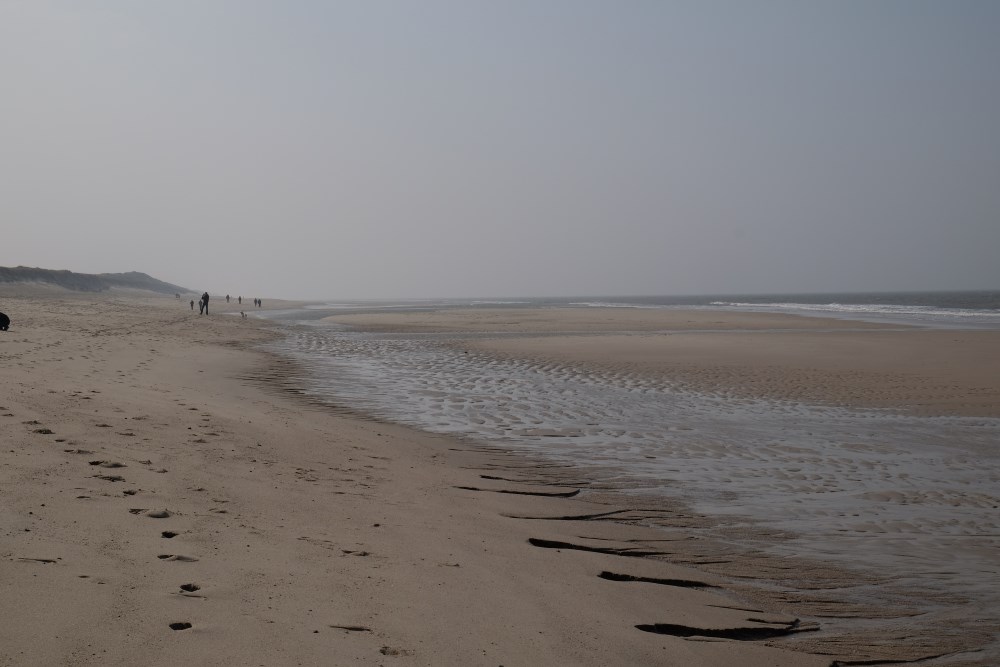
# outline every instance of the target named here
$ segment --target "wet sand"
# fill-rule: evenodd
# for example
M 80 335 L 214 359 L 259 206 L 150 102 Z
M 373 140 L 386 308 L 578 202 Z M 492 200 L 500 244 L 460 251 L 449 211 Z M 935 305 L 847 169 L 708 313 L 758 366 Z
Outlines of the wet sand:
M 300 369 L 255 348 L 278 335 L 268 323 L 226 315 L 223 301 L 205 318 L 172 299 L 48 295 L 28 298 L 5 297 L 0 308 L 14 319 L 11 331 L 0 335 L 0 424 L 6 439 L 0 453 L 0 574 L 6 590 L 0 601 L 0 665 L 347 664 L 482 665 L 832 665 L 839 660 L 912 659 L 970 648 L 991 631 L 955 617 L 930 637 L 909 625 L 906 606 L 845 605 L 836 591 L 874 582 L 821 562 L 751 553 L 727 541 L 725 531 L 754 531 L 734 525 L 713 531 L 714 521 L 668 499 L 620 494 L 613 483 L 568 466 L 328 409 L 301 393 Z M 862 620 L 889 617 L 895 629 L 864 632 Z M 984 664 L 973 654 L 951 664 Z
M 804 317 L 712 312 L 558 308 L 521 311 L 503 309 L 332 316 L 326 320 L 377 332 L 372 355 L 384 339 L 385 364 L 400 356 L 408 374 L 422 379 L 404 391 L 427 394 L 421 402 L 389 396 L 426 412 L 430 429 L 465 418 L 483 423 L 476 430 L 553 459 L 583 465 L 598 484 L 645 496 L 673 497 L 678 489 L 690 501 L 684 523 L 698 534 L 694 555 L 673 547 L 670 560 L 755 581 L 776 581 L 789 589 L 772 597 L 751 585 L 741 592 L 746 599 L 782 599 L 800 612 L 824 619 L 826 632 L 796 642 L 820 652 L 855 641 L 885 659 L 873 646 L 891 644 L 898 658 L 943 654 L 992 641 L 982 630 L 1000 620 L 1000 590 L 995 586 L 1000 469 L 996 444 L 1000 332 L 935 330 Z M 988 655 L 969 658 L 969 664 L 990 664 L 998 658 L 995 644 Z M 458 350 L 457 356 L 421 351 L 442 343 Z M 346 337 L 344 349 L 330 348 L 331 355 L 349 354 L 354 338 Z M 322 350 L 322 334 L 304 333 Z M 468 402 L 449 383 L 473 392 Z M 689 512 L 694 505 L 714 518 Z M 462 332 L 442 338 L 431 332 Z M 616 330 L 614 318 L 627 313 Z
M 601 308 L 556 308 L 548 309 L 468 309 L 413 313 L 379 313 L 328 317 L 328 321 L 359 326 L 368 331 L 463 332 L 522 334 L 516 338 L 499 338 L 469 344 L 469 348 L 509 357 L 534 359 L 544 363 L 573 363 L 612 371 L 663 378 L 681 387 L 739 397 L 760 397 L 868 408 L 894 408 L 918 414 L 1000 417 L 1000 331 L 931 330 L 857 321 L 789 315 L 714 311 Z
M 460 332 L 550 333 L 578 332 L 582 333 L 636 331 L 752 330 L 791 329 L 795 330 L 824 329 L 880 329 L 883 325 L 826 318 L 810 318 L 781 314 L 695 310 L 579 307 L 525 308 L 475 308 L 459 308 L 409 312 L 400 311 L 334 315 L 324 318 L 329 321 L 362 327 L 365 331 Z

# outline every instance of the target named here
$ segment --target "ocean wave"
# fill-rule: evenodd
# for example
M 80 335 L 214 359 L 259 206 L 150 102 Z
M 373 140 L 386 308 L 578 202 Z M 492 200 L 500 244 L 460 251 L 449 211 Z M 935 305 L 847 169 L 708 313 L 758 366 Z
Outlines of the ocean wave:
M 970 318 L 986 320 L 1000 320 L 1000 311 L 989 309 L 942 308 L 931 306 L 880 304 L 851 304 L 831 303 L 821 304 L 788 302 L 784 303 L 767 303 L 715 301 L 709 305 L 730 308 L 742 308 L 758 310 L 784 310 L 822 312 L 830 313 L 908 316 L 936 318 Z
M 671 307 L 667 305 L 655 304 L 642 304 L 634 303 L 612 302 L 589 301 L 585 302 L 571 302 L 567 305 L 582 307 L 605 308 L 623 308 L 646 309 L 662 309 Z
M 470 301 L 471 305 L 514 305 L 529 304 L 533 302 L 527 301 L 519 301 L 497 300 L 474 300 Z

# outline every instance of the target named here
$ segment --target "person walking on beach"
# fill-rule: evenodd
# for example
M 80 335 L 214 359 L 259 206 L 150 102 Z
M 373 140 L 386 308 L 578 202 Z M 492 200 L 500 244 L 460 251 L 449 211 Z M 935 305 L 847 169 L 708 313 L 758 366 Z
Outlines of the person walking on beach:
M 228 293 L 225 298 L 226 298 L 226 302 L 229 303 L 230 301 L 230 296 Z
M 202 296 L 202 301 L 205 314 L 208 314 L 209 296 L 207 290 Z
M 241 306 L 242 302 L 242 296 L 238 296 L 238 302 Z
M 190 307 L 193 312 L 193 310 L 195 301 L 192 299 L 190 302 Z

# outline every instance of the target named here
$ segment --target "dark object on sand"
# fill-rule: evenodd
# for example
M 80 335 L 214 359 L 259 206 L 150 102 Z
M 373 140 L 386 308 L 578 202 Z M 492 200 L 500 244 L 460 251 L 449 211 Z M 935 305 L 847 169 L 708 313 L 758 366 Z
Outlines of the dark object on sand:
M 0 330 L 5 331 L 9 329 L 10 322 L 10 318 L 4 313 L 0 313 Z

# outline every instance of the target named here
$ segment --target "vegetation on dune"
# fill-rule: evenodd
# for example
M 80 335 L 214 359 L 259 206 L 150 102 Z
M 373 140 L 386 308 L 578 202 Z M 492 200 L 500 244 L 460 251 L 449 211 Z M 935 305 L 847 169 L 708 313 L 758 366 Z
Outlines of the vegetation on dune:
M 52 284 L 74 291 L 93 292 L 103 292 L 115 287 L 146 290 L 165 294 L 190 293 L 192 290 L 158 280 L 144 273 L 139 272 L 88 274 L 74 272 L 66 270 L 56 270 L 33 267 L 17 266 L 19 267 L 0 267 L 0 283 L 37 282 Z

